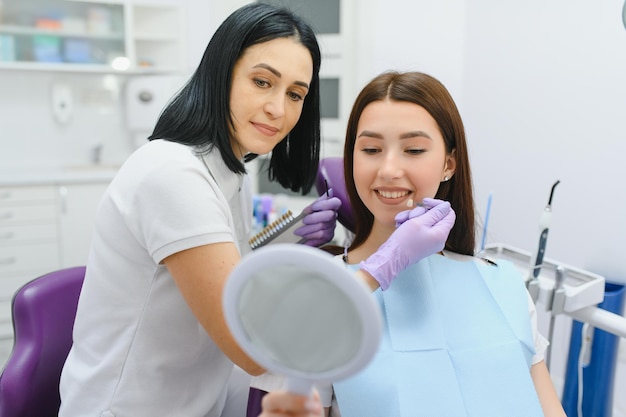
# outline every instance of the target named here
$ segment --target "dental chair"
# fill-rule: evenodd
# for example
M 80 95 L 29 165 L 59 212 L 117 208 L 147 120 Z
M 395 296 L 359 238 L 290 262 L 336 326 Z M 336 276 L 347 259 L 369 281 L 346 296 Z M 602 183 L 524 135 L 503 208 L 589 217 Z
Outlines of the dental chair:
M 345 228 L 351 232 L 355 232 L 355 224 L 353 219 L 351 206 L 347 192 L 344 174 L 343 157 L 328 157 L 320 160 L 319 167 L 315 183 L 315 187 L 319 196 L 323 195 L 326 191 L 326 186 L 332 189 L 334 196 L 339 198 L 341 202 L 341 206 L 338 211 L 338 220 Z
M 15 293 L 12 303 L 12 314 L 15 339 L 13 349 L 0 377 L 0 417 L 50 417 L 58 415 L 60 404 L 59 384 L 61 371 L 72 344 L 72 334 L 75 315 L 86 268 L 82 265 L 49 273 L 34 279 L 23 286 Z

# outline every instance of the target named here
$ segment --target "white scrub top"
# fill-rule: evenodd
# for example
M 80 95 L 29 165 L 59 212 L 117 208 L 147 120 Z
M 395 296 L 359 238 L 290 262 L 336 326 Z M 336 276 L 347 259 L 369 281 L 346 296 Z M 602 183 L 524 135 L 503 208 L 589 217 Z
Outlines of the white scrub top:
M 121 168 L 103 197 L 98 210 L 92 246 L 74 328 L 74 343 L 62 373 L 60 388 L 62 402 L 59 416 L 210 416 L 219 416 L 225 400 L 227 383 L 234 364 L 222 353 L 191 312 L 168 271 L 161 263 L 165 257 L 185 249 L 218 242 L 234 242 L 242 252 L 247 252 L 252 214 L 251 193 L 247 177 L 233 173 L 226 167 L 217 149 L 200 158 L 191 147 L 162 140 L 153 140 L 135 151 Z

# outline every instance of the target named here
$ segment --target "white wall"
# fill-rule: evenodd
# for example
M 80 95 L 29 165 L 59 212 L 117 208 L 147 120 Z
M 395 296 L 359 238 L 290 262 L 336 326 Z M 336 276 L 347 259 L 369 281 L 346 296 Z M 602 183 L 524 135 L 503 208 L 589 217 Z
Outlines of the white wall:
M 425 1 L 421 0 L 370 0 L 366 8 L 357 0 L 360 7 L 356 7 L 357 50 L 355 63 L 357 84 L 354 96 L 372 77 L 385 70 L 418 70 L 435 75 L 445 84 L 457 101 L 461 100 L 463 81 L 463 72 L 466 14 L 466 0 Z
M 626 223 L 619 214 L 626 212 L 626 195 L 620 192 L 626 133 L 624 125 L 626 110 L 626 30 L 621 21 L 622 0 L 586 1 L 530 1 L 518 3 L 476 0 L 469 5 L 465 75 L 465 116 L 470 138 L 478 199 L 484 204 L 490 191 L 494 194 L 491 240 L 508 242 L 531 250 L 538 237 L 538 218 L 547 203 L 551 186 L 557 179 L 561 180 L 555 191 L 553 203 L 553 220 L 548 243 L 548 256 L 604 275 L 609 279 L 626 283 L 626 264 L 620 253 L 626 242 Z
M 103 144 L 103 163 L 121 159 L 128 153 L 129 147 L 128 135 L 124 128 L 123 112 L 120 106 L 120 97 L 123 79 L 117 76 L 111 76 L 59 73 L 50 73 L 34 71 L 14 71 L 0 70 L 0 162 L 0 169 L 8 169 L 14 167 L 26 167 L 31 168 L 54 166 L 65 164 L 87 164 L 90 160 L 90 149 L 98 143 Z M 53 116 L 50 96 L 52 84 L 65 84 L 71 89 L 74 106 L 71 118 L 64 126 L 56 122 Z

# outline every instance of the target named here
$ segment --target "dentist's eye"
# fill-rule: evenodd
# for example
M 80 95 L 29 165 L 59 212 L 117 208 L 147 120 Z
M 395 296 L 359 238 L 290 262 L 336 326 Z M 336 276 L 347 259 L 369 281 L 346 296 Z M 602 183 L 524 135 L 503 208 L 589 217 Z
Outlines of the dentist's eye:
M 268 81 L 261 79 L 253 79 L 254 83 L 259 87 L 263 88 L 267 88 L 270 87 L 270 83 Z
M 291 92 L 290 92 L 288 93 L 287 93 L 289 97 L 292 101 L 299 101 L 303 100 L 303 97 L 299 94 Z

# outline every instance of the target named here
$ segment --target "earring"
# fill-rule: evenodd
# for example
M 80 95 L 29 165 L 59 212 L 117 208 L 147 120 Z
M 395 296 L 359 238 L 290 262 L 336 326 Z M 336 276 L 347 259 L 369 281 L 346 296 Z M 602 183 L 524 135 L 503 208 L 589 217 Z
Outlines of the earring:
M 447 182 L 449 179 L 448 175 L 447 177 L 446 175 L 443 180 L 443 182 Z

